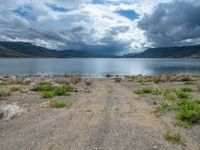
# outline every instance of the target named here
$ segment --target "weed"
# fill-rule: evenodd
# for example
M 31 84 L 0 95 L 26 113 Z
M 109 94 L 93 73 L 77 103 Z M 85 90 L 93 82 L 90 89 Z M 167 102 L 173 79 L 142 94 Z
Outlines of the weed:
M 10 96 L 10 94 L 11 94 L 9 89 L 1 88 L 0 89 L 0 97 L 3 97 Z
M 189 94 L 182 91 L 177 91 L 176 94 L 178 98 L 182 99 L 186 99 L 190 97 L 190 95 Z
M 171 110 L 170 106 L 166 104 L 163 103 L 161 104 L 160 105 L 156 107 L 154 113 L 157 115 L 155 116 L 159 116 L 166 113 L 167 112 Z
M 164 135 L 165 140 L 167 140 L 167 141 L 172 143 L 173 144 L 181 144 L 182 146 L 186 146 L 186 141 L 183 139 L 182 139 L 180 134 L 178 133 L 173 133 L 169 131 L 167 131 Z
M 182 90 L 180 91 L 187 92 L 193 92 L 193 89 L 191 88 L 185 87 L 180 89 Z
M 53 98 L 55 95 L 56 94 L 52 91 L 43 91 L 42 94 L 42 98 Z
M 184 99 L 186 100 L 181 100 L 177 102 L 177 104 L 179 108 L 179 112 L 177 114 L 177 119 L 180 120 L 185 123 L 189 125 L 190 125 L 198 124 L 200 121 L 200 101 L 198 100 L 194 100 Z
M 60 108 L 69 107 L 72 105 L 68 102 L 64 101 L 51 101 L 50 104 L 51 107 L 56 108 Z
M 33 90 L 36 91 L 53 91 L 55 87 L 54 87 L 52 83 L 46 82 L 40 82 L 41 83 L 37 83 L 35 86 L 34 84 Z
M 187 81 L 183 84 L 188 85 L 193 85 L 195 83 L 192 81 Z
M 161 94 L 160 90 L 156 88 L 142 88 L 144 89 L 140 89 L 136 91 L 135 92 L 135 93 L 140 95 L 143 94 L 150 94 L 157 95 Z

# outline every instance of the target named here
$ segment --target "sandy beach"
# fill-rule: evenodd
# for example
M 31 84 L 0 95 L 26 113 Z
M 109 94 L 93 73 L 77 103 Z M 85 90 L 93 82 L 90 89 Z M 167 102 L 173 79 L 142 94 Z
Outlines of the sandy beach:
M 148 150 L 152 149 L 165 150 L 180 150 L 184 149 L 193 150 L 200 150 L 200 126 L 199 122 L 193 122 L 187 126 L 183 126 L 183 124 L 177 124 L 177 116 L 180 109 L 167 109 L 162 112 L 160 105 L 169 108 L 176 101 L 181 101 L 181 99 L 191 99 L 200 100 L 200 80 L 199 76 L 173 76 L 149 77 L 140 76 L 116 78 L 112 77 L 102 78 L 72 77 L 68 76 L 64 77 L 0 77 L 0 83 L 1 93 L 4 93 L 0 97 L 0 149 L 3 150 L 58 150 L 123 150 Z M 70 90 L 66 94 L 50 95 L 51 93 L 42 93 L 41 90 L 36 89 L 36 85 L 41 82 L 46 83 L 51 83 L 51 87 L 58 87 L 65 84 L 70 86 Z M 166 137 L 166 132 L 170 132 L 176 134 L 180 134 L 181 138 L 179 141 L 171 142 Z M 59 108 L 51 102 L 58 102 L 60 101 L 64 102 L 63 108 Z M 166 95 L 167 89 L 176 89 L 175 93 L 172 90 L 171 95 Z M 186 94 L 180 94 L 181 92 Z

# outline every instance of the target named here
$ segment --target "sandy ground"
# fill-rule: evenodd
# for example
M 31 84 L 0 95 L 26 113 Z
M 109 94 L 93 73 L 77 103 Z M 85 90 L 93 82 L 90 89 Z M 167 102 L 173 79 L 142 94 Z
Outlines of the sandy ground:
M 168 114 L 158 118 L 152 113 L 154 106 L 152 100 L 147 97 L 141 98 L 132 91 L 142 87 L 163 86 L 175 87 L 179 86 L 183 86 L 183 83 L 162 83 L 164 84 L 147 83 L 144 85 L 137 83 L 125 81 L 120 82 L 116 82 L 112 79 L 108 78 L 103 79 L 92 79 L 92 84 L 88 87 L 83 80 L 75 86 L 78 88 L 85 89 L 78 92 L 73 92 L 71 96 L 65 97 L 56 97 L 55 100 L 62 99 L 71 101 L 73 105 L 69 108 L 55 108 L 45 107 L 45 102 L 51 99 L 41 99 L 38 92 L 28 91 L 27 93 L 15 92 L 10 96 L 5 99 L 0 100 L 1 105 L 5 104 L 16 103 L 26 110 L 24 113 L 9 120 L 0 120 L 0 149 L 3 150 L 149 150 L 153 149 L 166 150 L 182 150 L 180 149 L 196 150 L 200 150 L 200 126 L 198 125 L 188 129 L 184 129 L 179 127 L 175 127 L 172 123 L 173 119 L 173 114 L 168 113 Z M 174 145 L 168 142 L 163 138 L 163 134 L 168 130 L 174 132 L 179 132 L 183 138 L 185 138 L 187 142 L 187 148 L 180 145 Z

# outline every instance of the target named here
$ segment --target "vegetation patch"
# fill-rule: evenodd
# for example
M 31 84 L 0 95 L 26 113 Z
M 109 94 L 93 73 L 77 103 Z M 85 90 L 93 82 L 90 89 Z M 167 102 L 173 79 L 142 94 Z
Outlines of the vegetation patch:
M 39 92 L 46 91 L 53 91 L 55 88 L 52 83 L 46 82 L 40 82 L 36 84 L 33 86 L 33 91 L 41 91 Z
M 70 94 L 69 92 L 73 91 L 73 90 L 72 86 L 66 84 L 64 85 L 59 86 L 55 86 L 51 83 L 47 82 L 39 82 L 41 83 L 36 83 L 38 84 L 34 85 L 33 90 L 36 91 L 42 92 L 42 97 L 45 98 L 52 98 L 56 96 L 69 96 Z
M 199 100 L 195 100 L 185 99 L 186 100 L 181 100 L 177 102 L 177 104 L 179 111 L 177 114 L 177 119 L 181 121 L 186 124 L 191 125 L 199 124 L 200 122 L 200 102 Z
M 135 92 L 135 93 L 140 95 L 143 94 L 148 94 L 157 95 L 161 94 L 161 91 L 159 89 L 155 88 L 142 88 L 144 89 L 140 89 L 136 91 Z
M 186 141 L 183 139 L 182 138 L 180 134 L 178 133 L 173 133 L 169 131 L 167 131 L 164 135 L 165 140 L 166 140 L 171 143 L 174 144 L 179 144 L 183 146 L 186 146 Z
M 55 95 L 56 94 L 52 91 L 43 91 L 42 94 L 42 98 L 53 98 Z
M 10 94 L 11 94 L 9 89 L 1 88 L 0 89 L 0 97 L 3 97 L 10 96 Z
M 177 97 L 181 99 L 187 99 L 191 96 L 189 94 L 180 90 L 176 92 Z
M 182 90 L 180 91 L 185 92 L 193 92 L 193 89 L 191 88 L 185 87 L 180 89 Z
M 71 105 L 69 102 L 65 101 L 51 101 L 50 104 L 51 107 L 55 108 L 59 108 L 70 107 Z
M 195 83 L 192 81 L 187 81 L 183 84 L 188 85 L 193 85 Z

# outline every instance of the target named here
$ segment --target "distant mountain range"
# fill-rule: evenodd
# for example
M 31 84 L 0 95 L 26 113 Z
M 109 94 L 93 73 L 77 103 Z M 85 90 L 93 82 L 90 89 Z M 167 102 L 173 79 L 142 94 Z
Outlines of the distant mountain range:
M 124 55 L 124 56 L 128 57 L 139 58 L 200 58 L 200 45 L 196 45 L 192 46 L 188 46 L 172 47 L 156 48 L 150 48 L 145 51 L 141 53 L 132 53 Z
M 0 58 L 5 58 L 3 57 L 12 58 L 200 58 L 200 45 L 190 46 L 173 47 L 157 48 L 150 48 L 145 51 L 141 53 L 134 53 L 126 54 L 122 56 L 110 55 L 102 55 L 86 52 L 85 51 L 69 50 L 57 51 L 59 50 L 52 50 L 42 47 L 33 45 L 29 43 L 21 42 L 0 42 Z

